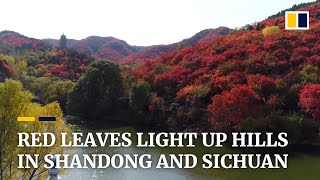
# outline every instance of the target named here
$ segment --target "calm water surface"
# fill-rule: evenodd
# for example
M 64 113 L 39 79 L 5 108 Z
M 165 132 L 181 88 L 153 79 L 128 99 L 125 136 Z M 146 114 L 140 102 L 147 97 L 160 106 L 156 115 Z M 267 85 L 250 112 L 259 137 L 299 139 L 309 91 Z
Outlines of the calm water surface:
M 110 167 L 105 169 L 69 169 L 64 172 L 61 176 L 63 180 L 190 180 L 207 179 L 200 176 L 192 173 L 186 170 L 180 169 L 157 169 L 153 166 L 152 168 L 145 169 L 141 168 L 133 169 L 135 168 L 123 169 L 125 168 L 115 169 Z M 117 148 L 103 147 L 99 147 L 97 148 L 77 148 L 72 150 L 67 154 L 105 154 L 109 155 L 116 154 L 151 154 L 153 158 L 153 165 L 157 164 L 157 157 L 159 157 L 159 153 L 150 151 L 144 153 L 143 149 L 132 147 L 121 147 Z M 75 131 L 88 132 L 106 132 L 109 130 L 94 130 L 81 127 L 74 126 Z
M 227 180 L 273 180 L 320 180 L 320 150 L 319 153 L 314 154 L 306 153 L 301 153 L 291 157 L 292 154 L 289 154 L 288 169 L 237 169 L 231 170 L 221 169 L 217 170 L 215 169 L 205 170 L 198 166 L 195 170 L 173 169 L 158 169 L 154 168 L 144 169 L 140 168 L 136 169 L 131 168 L 126 170 L 122 168 L 118 169 L 109 168 L 103 169 L 70 169 L 61 174 L 62 180 L 201 180 L 203 179 L 218 180 L 222 179 Z M 70 154 L 74 153 L 77 154 L 106 154 L 110 155 L 115 154 L 152 154 L 154 166 L 157 162 L 157 158 L 160 153 L 171 153 L 172 150 L 167 151 L 157 148 L 147 148 L 149 149 L 131 147 L 129 148 L 123 147 L 119 148 L 101 147 L 99 148 L 79 148 L 71 150 Z M 128 130 L 128 128 L 94 130 L 86 128 L 81 128 L 74 126 L 74 131 L 89 132 L 124 132 Z M 195 150 L 187 151 L 189 153 L 197 154 L 213 153 L 207 149 L 198 146 Z M 229 152 L 228 147 L 221 150 L 224 151 Z

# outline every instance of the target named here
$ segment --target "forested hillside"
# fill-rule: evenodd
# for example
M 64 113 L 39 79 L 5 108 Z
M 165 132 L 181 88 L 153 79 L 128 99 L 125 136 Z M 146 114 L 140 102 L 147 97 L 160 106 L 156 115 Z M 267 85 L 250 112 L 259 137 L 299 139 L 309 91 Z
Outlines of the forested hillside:
M 209 40 L 218 37 L 229 34 L 230 29 L 225 27 L 220 27 L 216 29 L 208 29 L 197 33 L 193 36 L 189 38 L 183 40 L 179 42 L 167 45 L 141 46 L 136 46 L 130 45 L 126 42 L 113 37 L 105 37 L 93 36 L 80 40 L 68 39 L 67 46 L 72 49 L 80 53 L 84 53 L 90 55 L 96 59 L 106 59 L 123 64 L 133 64 L 141 62 L 148 59 L 158 57 L 163 54 L 169 52 L 174 51 L 178 49 L 196 44 L 197 42 Z M 59 47 L 59 41 L 52 39 L 43 39 L 42 41 L 46 44 L 55 47 Z
M 102 58 L 111 60 L 116 62 L 125 57 L 129 55 L 137 52 L 143 49 L 145 47 L 133 46 L 129 45 L 128 43 L 122 40 L 117 39 L 113 37 L 107 37 L 91 36 L 84 39 L 80 40 L 78 40 L 68 39 L 67 44 L 68 48 L 72 49 L 80 53 L 84 53 L 90 55 L 95 58 L 97 59 L 101 59 Z M 42 40 L 42 41 L 49 45 L 56 47 L 59 47 L 59 40 L 49 39 L 47 39 Z
M 191 46 L 199 42 L 210 41 L 216 38 L 229 34 L 230 30 L 229 28 L 225 27 L 218 27 L 220 28 L 212 29 L 207 29 L 200 32 L 199 32 L 190 38 L 182 40 L 180 42 L 167 45 L 157 45 L 149 47 L 146 47 L 140 51 L 136 53 L 134 53 L 126 57 L 125 57 L 119 61 L 122 64 L 134 64 L 142 62 L 146 60 L 149 60 L 153 58 L 159 57 L 164 54 L 170 52 L 181 49 L 186 47 Z
M 15 169 L 17 154 L 25 153 L 34 154 L 52 154 L 64 151 L 59 138 L 55 145 L 49 148 L 40 148 L 33 147 L 21 148 L 16 146 L 18 132 L 51 132 L 56 135 L 71 132 L 69 124 L 83 127 L 109 131 L 111 127 L 133 127 L 139 132 L 224 132 L 229 133 L 237 131 L 246 132 L 271 132 L 276 133 L 287 132 L 290 146 L 278 150 L 286 152 L 291 147 L 300 147 L 309 154 L 308 147 L 319 147 L 320 139 L 320 2 L 316 2 L 293 6 L 290 10 L 310 11 L 310 30 L 300 31 L 285 31 L 285 18 L 281 12 L 263 21 L 246 25 L 239 29 L 220 28 L 204 30 L 189 38 L 177 43 L 147 47 L 132 46 L 124 41 L 111 37 L 89 37 L 83 40 L 69 40 L 69 47 L 58 48 L 58 40 L 39 40 L 27 37 L 12 31 L 0 31 L 0 146 L 0 179 L 43 179 L 47 170 L 42 167 L 35 169 Z M 314 162 L 319 159 L 303 155 L 301 163 L 292 159 L 298 165 L 290 169 L 294 171 L 303 166 L 298 173 L 305 172 L 305 163 L 311 172 L 317 176 L 316 163 L 309 163 L 305 158 Z M 37 121 L 30 125 L 16 120 L 20 116 L 43 117 L 52 116 L 56 117 L 56 123 L 42 123 Z M 276 148 L 261 148 L 262 151 L 277 150 Z M 206 148 L 198 151 L 205 154 L 210 149 Z M 280 177 L 291 173 L 279 171 Z M 222 153 L 226 147 L 212 152 Z M 43 164 L 43 157 L 39 157 L 39 164 Z M 249 168 L 248 177 L 254 178 Z M 164 152 L 173 149 L 162 148 Z M 192 146 L 190 153 L 196 149 Z M 178 155 L 182 149 L 177 148 Z M 232 172 L 227 169 L 224 173 Z M 234 152 L 229 150 L 224 153 Z
M 175 129 L 186 130 L 217 129 L 227 131 L 237 130 L 288 131 L 292 138 L 298 141 L 304 140 L 316 136 L 316 128 L 319 118 L 320 107 L 318 103 L 320 99 L 320 40 L 320 23 L 319 18 L 320 4 L 316 3 L 299 10 L 310 10 L 310 31 L 284 31 L 284 17 L 271 18 L 259 23 L 248 30 L 243 30 L 231 35 L 217 39 L 208 43 L 199 43 L 191 47 L 167 54 L 151 61 L 147 61 L 133 71 L 134 77 L 149 84 L 151 89 L 157 96 L 150 99 L 148 112 L 160 112 L 166 115 L 165 124 Z
M 45 45 L 42 41 L 24 36 L 18 33 L 11 31 L 4 31 L 0 32 L 0 52 L 5 53 L 14 53 L 15 51 L 32 50 L 32 51 L 37 50 L 43 50 L 47 48 L 49 48 L 49 46 Z
M 230 30 L 224 27 L 214 30 L 206 30 L 190 39 L 184 40 L 186 47 L 182 44 L 172 50 L 164 46 L 158 46 L 161 50 L 155 50 L 155 55 L 148 55 L 144 62 L 138 66 L 120 65 L 99 57 L 90 48 L 102 48 L 106 44 L 95 37 L 91 37 L 94 41 L 85 41 L 83 47 L 91 46 L 87 49 L 91 55 L 80 53 L 71 49 L 62 49 L 49 47 L 34 39 L 28 38 L 13 32 L 2 32 L 0 38 L 0 81 L 10 78 L 20 81 L 25 89 L 34 93 L 33 101 L 45 104 L 58 101 L 66 114 L 82 118 L 82 122 L 104 125 L 111 123 L 133 124 L 137 126 L 146 126 L 151 129 L 177 131 L 204 131 L 219 130 L 230 132 L 235 130 L 288 132 L 292 143 L 311 142 L 318 141 L 318 134 L 320 110 L 320 67 L 320 15 L 320 3 L 314 3 L 301 9 L 310 11 L 310 31 L 284 31 L 284 16 L 270 18 L 258 23 L 247 25 L 239 30 Z M 125 47 L 123 53 L 132 53 Z

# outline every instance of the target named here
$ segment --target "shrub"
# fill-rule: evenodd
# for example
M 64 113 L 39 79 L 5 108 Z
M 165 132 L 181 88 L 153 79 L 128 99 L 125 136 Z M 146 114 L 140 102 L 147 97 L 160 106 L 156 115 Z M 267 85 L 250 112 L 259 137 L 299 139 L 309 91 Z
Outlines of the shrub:
M 263 30 L 263 35 L 266 36 L 276 34 L 280 34 L 281 32 L 280 28 L 277 26 L 270 26 L 272 27 L 267 27 L 264 29 Z

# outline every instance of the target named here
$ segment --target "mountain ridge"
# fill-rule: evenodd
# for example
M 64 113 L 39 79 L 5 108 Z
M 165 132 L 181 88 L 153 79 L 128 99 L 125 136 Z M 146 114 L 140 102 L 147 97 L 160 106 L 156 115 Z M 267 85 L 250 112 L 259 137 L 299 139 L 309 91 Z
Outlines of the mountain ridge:
M 8 52 L 20 50 L 29 49 L 38 50 L 42 50 L 47 48 L 49 47 L 39 40 L 34 38 L 28 37 L 16 32 L 7 30 L 5 30 L 0 32 L 0 52 Z
M 160 56 L 165 53 L 177 50 L 176 49 L 190 46 L 202 41 L 209 41 L 221 36 L 228 35 L 231 29 L 224 27 L 220 27 L 213 29 L 206 29 L 201 31 L 190 37 L 175 43 L 163 45 L 163 44 L 148 46 L 137 46 L 128 44 L 126 41 L 109 36 L 107 37 L 95 36 L 93 35 L 81 40 L 67 39 L 67 47 L 80 53 L 84 53 L 89 55 L 96 59 L 106 59 L 123 64 L 133 64 L 141 62 L 148 59 L 152 59 Z M 0 32 L 0 48 L 1 52 L 8 52 L 26 49 L 43 50 L 53 47 L 59 47 L 59 39 L 41 39 L 41 40 L 25 36 L 17 32 L 4 30 Z
M 194 44 L 200 41 L 205 41 L 219 36 L 228 34 L 230 31 L 230 29 L 226 27 L 220 27 L 213 29 L 206 29 L 199 32 L 189 38 L 183 39 L 182 41 L 166 45 L 160 44 L 161 45 L 143 46 L 139 46 L 129 45 L 126 41 L 112 37 L 90 36 L 84 39 L 78 40 L 68 39 L 67 46 L 79 52 L 88 54 L 97 59 L 107 59 L 124 64 L 133 64 L 137 62 L 140 62 L 146 59 L 158 57 L 162 54 L 168 52 L 176 50 L 179 44 L 181 44 L 184 46 L 189 46 Z M 59 39 L 41 39 L 45 44 L 57 47 L 59 46 Z
M 203 41 L 209 41 L 222 36 L 229 34 L 231 29 L 222 26 L 214 29 L 206 29 L 199 32 L 192 36 L 192 37 L 184 39 L 180 42 L 174 43 L 167 45 L 157 45 L 151 46 L 146 48 L 140 52 L 131 55 L 126 57 L 125 58 L 120 60 L 119 64 L 133 64 L 141 62 L 146 60 L 149 59 L 157 58 L 166 53 L 174 51 L 178 49 L 179 49 L 179 45 L 182 45 L 182 47 L 186 47 L 191 46 L 199 42 Z

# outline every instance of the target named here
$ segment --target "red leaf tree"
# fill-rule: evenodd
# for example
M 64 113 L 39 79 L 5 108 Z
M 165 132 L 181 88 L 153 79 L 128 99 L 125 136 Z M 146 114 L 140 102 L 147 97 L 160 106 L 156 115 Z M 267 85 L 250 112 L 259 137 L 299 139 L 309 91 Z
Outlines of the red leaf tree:
M 315 119 L 319 121 L 320 119 L 320 84 L 309 84 L 311 85 L 306 85 L 301 92 L 300 97 L 300 106 L 305 112 L 309 114 Z
M 248 117 L 253 116 L 258 112 L 258 107 L 260 98 L 259 95 L 247 86 L 242 84 L 242 86 L 238 86 L 234 88 L 229 91 L 226 91 L 221 94 L 217 95 L 212 98 L 212 103 L 208 107 L 209 113 L 210 111 L 209 121 L 215 129 L 216 128 L 225 130 L 240 130 L 243 120 Z

